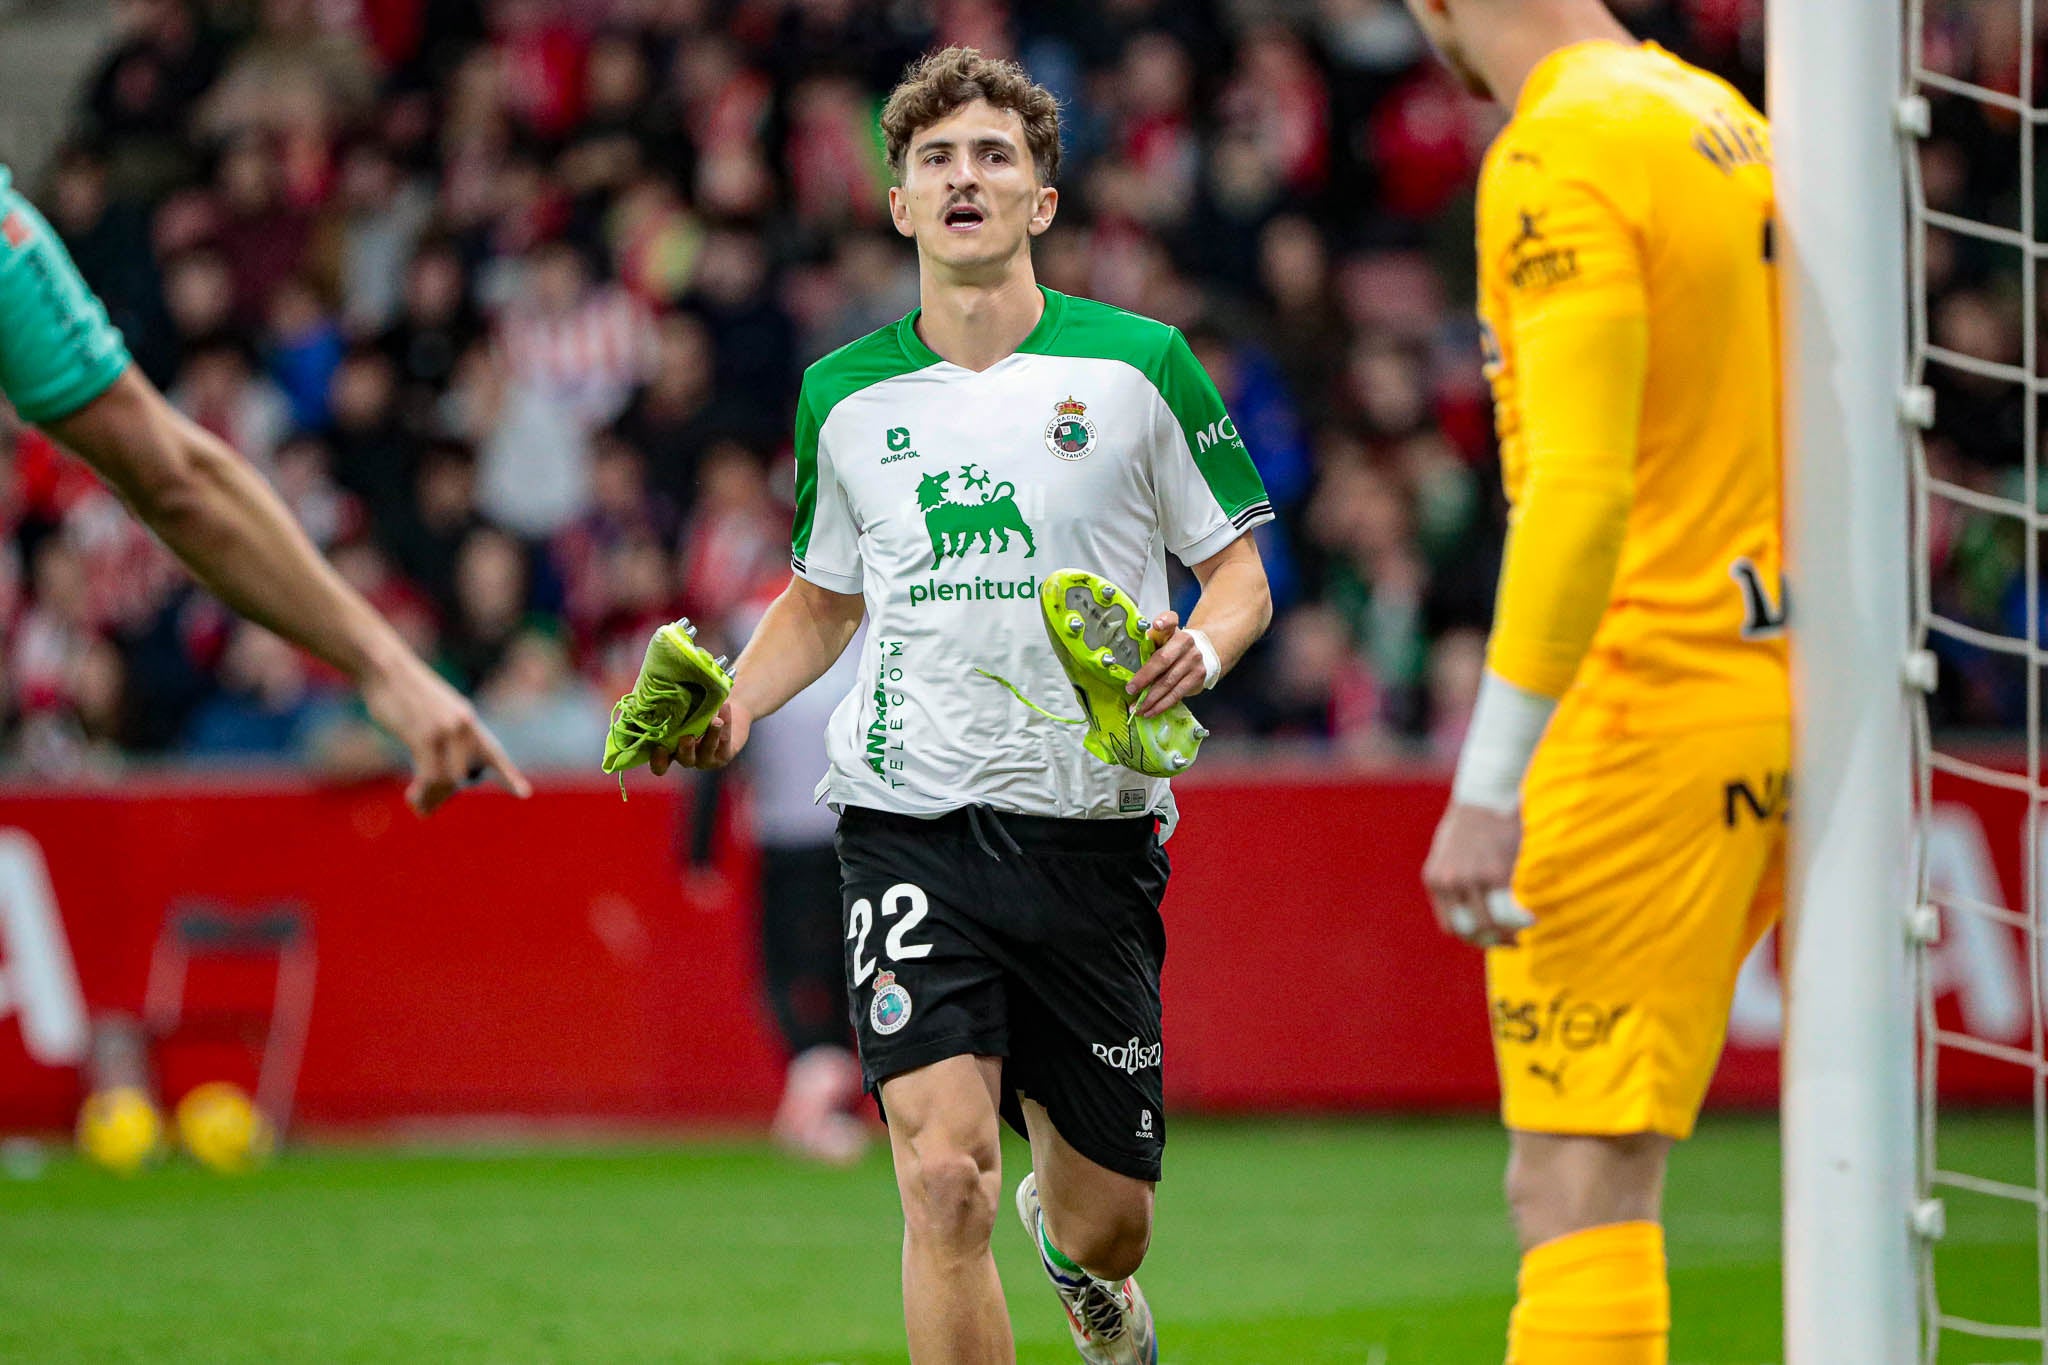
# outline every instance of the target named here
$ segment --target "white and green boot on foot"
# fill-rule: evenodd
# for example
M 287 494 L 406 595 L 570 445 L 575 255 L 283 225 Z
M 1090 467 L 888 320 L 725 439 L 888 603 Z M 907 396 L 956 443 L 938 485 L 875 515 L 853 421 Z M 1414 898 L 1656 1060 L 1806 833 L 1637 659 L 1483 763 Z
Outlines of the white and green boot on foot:
M 1086 1365 L 1159 1365 L 1157 1338 L 1150 1308 L 1134 1276 L 1117 1285 L 1094 1276 L 1057 1253 L 1046 1236 L 1034 1172 L 1025 1174 L 1014 1195 L 1017 1212 L 1038 1253 L 1039 1263 L 1058 1293 L 1067 1315 L 1071 1338 Z

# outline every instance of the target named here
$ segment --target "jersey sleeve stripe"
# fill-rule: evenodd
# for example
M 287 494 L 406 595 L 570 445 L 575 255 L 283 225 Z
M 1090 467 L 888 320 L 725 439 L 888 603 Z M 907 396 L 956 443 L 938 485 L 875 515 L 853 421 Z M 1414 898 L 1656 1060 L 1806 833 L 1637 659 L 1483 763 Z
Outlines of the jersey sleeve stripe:
M 1219 523 L 1214 529 L 1194 543 L 1175 552 L 1184 564 L 1194 565 L 1212 557 L 1260 526 L 1275 519 L 1271 510 L 1255 513 L 1247 508 L 1247 518 L 1243 525 L 1232 522 Z
M 1241 530 L 1258 521 L 1269 518 L 1274 514 L 1272 506 L 1269 501 L 1261 500 L 1246 506 L 1231 517 L 1232 524 Z
M 799 559 L 793 558 L 791 562 L 792 570 L 806 581 L 832 592 L 848 596 L 860 595 L 864 586 L 859 578 L 829 572 L 809 566 Z

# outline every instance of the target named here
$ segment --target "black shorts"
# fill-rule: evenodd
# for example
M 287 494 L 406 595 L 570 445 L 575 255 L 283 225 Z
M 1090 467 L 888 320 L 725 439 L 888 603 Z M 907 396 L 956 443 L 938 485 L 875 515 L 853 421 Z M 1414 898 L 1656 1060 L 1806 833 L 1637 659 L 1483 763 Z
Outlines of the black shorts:
M 1166 942 L 1159 910 L 1170 868 L 1153 819 L 1068 820 L 963 810 L 930 820 L 849 806 L 838 829 L 849 1002 L 869 1090 L 898 1074 L 960 1054 L 1004 1058 L 1004 1114 L 1022 1132 L 1019 1093 L 1044 1105 L 1061 1136 L 1083 1155 L 1108 1169 L 1147 1181 L 1159 1180 L 1164 1139 L 1160 980 Z

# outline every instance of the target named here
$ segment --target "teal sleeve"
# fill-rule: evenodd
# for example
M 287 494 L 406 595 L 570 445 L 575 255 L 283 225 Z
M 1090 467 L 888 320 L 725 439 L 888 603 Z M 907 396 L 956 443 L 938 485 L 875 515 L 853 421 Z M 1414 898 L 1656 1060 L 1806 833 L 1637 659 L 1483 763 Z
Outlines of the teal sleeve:
M 22 195 L 0 184 L 0 388 L 25 421 L 39 424 L 69 415 L 104 393 L 132 363 L 125 343 L 101 302 L 92 294 L 54 230 Z

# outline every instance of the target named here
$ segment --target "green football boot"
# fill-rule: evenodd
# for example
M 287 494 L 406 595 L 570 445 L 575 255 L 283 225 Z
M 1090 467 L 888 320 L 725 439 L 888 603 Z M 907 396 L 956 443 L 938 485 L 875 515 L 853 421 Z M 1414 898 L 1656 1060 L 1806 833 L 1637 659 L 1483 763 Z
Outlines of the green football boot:
M 656 747 L 673 750 L 680 740 L 704 735 L 734 687 L 723 657 L 714 658 L 694 641 L 695 629 L 686 618 L 660 627 L 651 638 L 636 683 L 614 707 L 601 770 L 607 774 L 618 774 L 623 799 L 625 770 L 650 761 Z
M 1038 592 L 1046 632 L 1083 708 L 1082 718 L 1059 717 L 1032 702 L 1006 680 L 989 675 L 1042 715 L 1087 727 L 1083 746 L 1101 761 L 1155 777 L 1176 777 L 1191 766 L 1207 733 L 1182 702 L 1153 718 L 1135 713 L 1146 694 L 1127 694 L 1125 687 L 1156 649 L 1149 637 L 1150 623 L 1127 593 L 1100 576 L 1073 568 L 1048 574 Z

